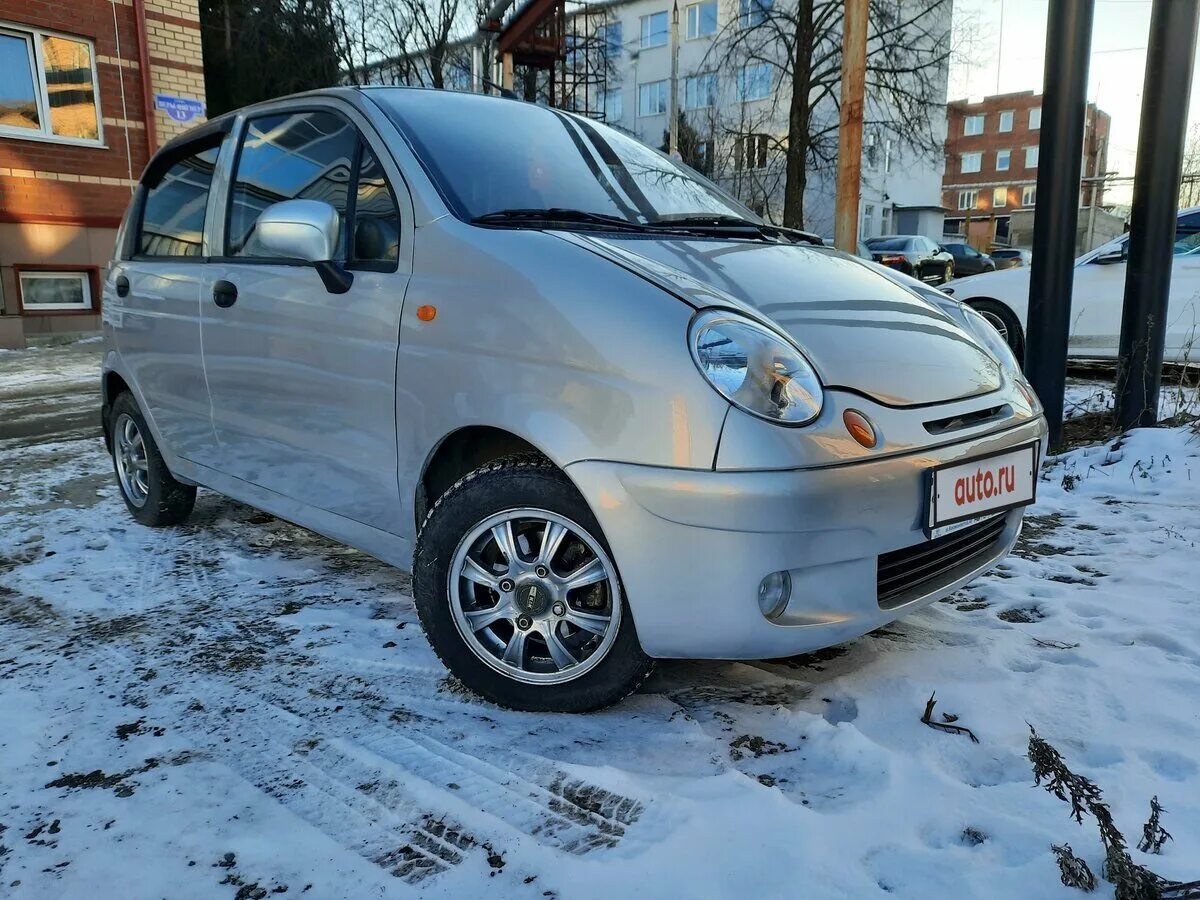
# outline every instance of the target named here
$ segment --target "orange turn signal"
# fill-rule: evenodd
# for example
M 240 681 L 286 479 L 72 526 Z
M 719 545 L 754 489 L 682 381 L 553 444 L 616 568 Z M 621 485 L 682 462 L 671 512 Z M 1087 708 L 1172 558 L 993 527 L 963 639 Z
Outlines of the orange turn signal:
M 417 312 L 417 316 L 420 321 L 427 322 L 433 321 L 437 314 L 437 308 L 432 305 L 423 305 L 418 307 Z
M 846 409 L 843 414 L 843 421 L 849 433 L 859 444 L 868 449 L 875 448 L 878 439 L 874 428 L 866 416 L 854 409 Z

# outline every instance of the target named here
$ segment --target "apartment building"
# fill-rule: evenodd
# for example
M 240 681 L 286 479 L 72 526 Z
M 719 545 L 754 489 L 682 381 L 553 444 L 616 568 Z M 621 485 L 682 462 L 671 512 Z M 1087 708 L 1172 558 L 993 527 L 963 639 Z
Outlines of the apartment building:
M 735 66 L 723 59 L 719 36 L 731 27 L 754 27 L 770 0 L 700 0 L 679 4 L 677 97 L 679 106 L 700 144 L 691 160 L 759 213 L 778 221 L 782 219 L 787 116 L 791 86 L 780 81 L 779 68 L 761 60 Z M 652 146 L 661 146 L 669 124 L 671 59 L 672 0 L 618 0 L 607 5 L 602 34 L 607 47 L 608 71 L 594 106 L 608 123 L 627 131 Z M 923 234 L 938 240 L 942 232 L 942 159 L 923 158 L 908 151 L 881 130 L 868 128 L 864 136 L 864 160 L 860 212 L 861 237 L 897 232 Z M 833 232 L 836 177 L 833 165 L 810 173 L 805 198 L 805 228 L 830 237 Z M 814 115 L 813 129 L 837 120 L 838 112 L 832 97 Z M 941 72 L 942 98 L 946 88 L 946 71 Z
M 96 330 L 99 326 L 101 273 L 111 254 L 119 222 L 142 169 L 157 146 L 203 119 L 205 98 L 197 0 L 0 0 L 0 347 L 24 346 L 26 340 Z
M 946 236 L 963 236 L 980 250 L 1009 245 L 1019 234 L 1027 234 L 1029 229 L 1016 224 L 1031 221 L 1036 201 L 1042 107 L 1042 95 L 1027 91 L 990 96 L 978 102 L 954 101 L 947 105 L 947 131 L 945 172 L 942 188 L 942 202 L 949 211 L 944 223 Z M 1102 175 L 1106 168 L 1110 116 L 1092 104 L 1088 104 L 1084 138 L 1083 175 L 1080 194 L 1080 207 L 1103 206 L 1103 183 L 1085 180 L 1090 176 Z

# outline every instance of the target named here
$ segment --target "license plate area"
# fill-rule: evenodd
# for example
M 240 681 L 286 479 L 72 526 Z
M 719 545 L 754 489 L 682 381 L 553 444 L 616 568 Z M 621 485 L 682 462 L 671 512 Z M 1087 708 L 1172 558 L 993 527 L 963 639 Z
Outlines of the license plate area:
M 929 471 L 929 495 L 925 531 L 929 538 L 940 537 L 1006 511 L 1031 504 L 1035 501 L 1038 464 L 1038 444 L 1035 443 L 964 461 L 941 465 Z

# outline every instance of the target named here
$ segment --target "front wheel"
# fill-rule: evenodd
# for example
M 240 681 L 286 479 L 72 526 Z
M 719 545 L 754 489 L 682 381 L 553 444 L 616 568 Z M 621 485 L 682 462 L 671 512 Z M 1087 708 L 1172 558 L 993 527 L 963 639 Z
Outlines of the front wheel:
M 941 280 L 942 285 L 943 284 L 947 283 L 953 279 L 954 275 L 954 267 L 952 262 L 947 262 L 945 265 Z
M 619 575 L 601 531 L 585 501 L 564 474 L 541 457 L 522 456 L 493 462 L 464 477 L 439 499 L 427 517 L 417 542 L 413 589 L 419 618 L 434 650 L 454 675 L 474 692 L 504 707 L 536 711 L 581 712 L 611 705 L 637 688 L 653 665 L 641 648 L 624 598 Z

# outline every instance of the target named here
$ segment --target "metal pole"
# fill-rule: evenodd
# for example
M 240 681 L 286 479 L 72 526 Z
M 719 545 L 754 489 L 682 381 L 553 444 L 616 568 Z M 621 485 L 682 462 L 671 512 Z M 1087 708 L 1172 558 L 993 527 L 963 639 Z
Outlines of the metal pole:
M 1049 4 L 1035 217 L 1025 370 L 1045 408 L 1051 447 L 1057 447 L 1061 439 L 1075 243 L 1080 196 L 1083 132 L 1085 123 L 1087 77 L 1095 0 L 1057 0 Z
M 679 152 L 678 143 L 678 76 L 679 54 L 679 6 L 677 0 L 673 5 L 670 29 L 670 79 L 668 145 L 668 151 L 670 155 L 677 156 Z
M 1123 428 L 1151 426 L 1157 423 L 1178 200 L 1200 5 L 1196 0 L 1155 0 L 1152 10 L 1135 173 L 1117 381 L 1117 423 Z
M 841 250 L 853 254 L 857 248 L 859 204 L 860 199 L 867 35 L 869 0 L 845 0 L 845 12 L 844 16 L 837 188 L 835 208 L 835 244 Z

